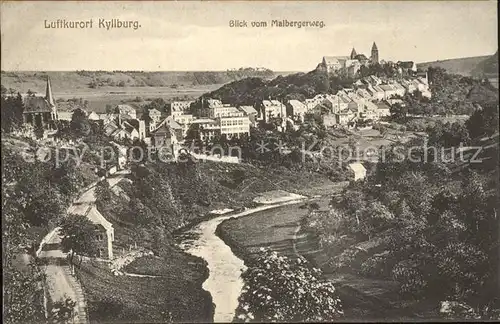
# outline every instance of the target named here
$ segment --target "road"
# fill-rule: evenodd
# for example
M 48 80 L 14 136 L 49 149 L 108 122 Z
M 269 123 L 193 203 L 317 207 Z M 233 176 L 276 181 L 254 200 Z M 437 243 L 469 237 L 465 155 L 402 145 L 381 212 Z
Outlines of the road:
M 58 233 L 59 228 L 56 228 L 44 237 L 42 244 L 38 252 L 38 257 L 48 263 L 44 268 L 46 276 L 46 283 L 50 297 L 52 301 L 59 301 L 64 300 L 68 297 L 77 302 L 74 310 L 75 314 L 74 323 L 88 323 L 82 289 L 79 283 L 70 273 L 70 269 L 67 263 L 66 258 L 67 254 L 62 251 L 60 246 L 61 238 Z M 95 183 L 84 192 L 80 196 L 67 210 L 67 214 L 74 214 L 85 215 L 87 210 L 93 206 L 96 200 L 95 193 Z M 124 170 L 118 172 L 107 180 L 111 187 L 115 186 L 118 182 L 124 178 L 128 171 Z

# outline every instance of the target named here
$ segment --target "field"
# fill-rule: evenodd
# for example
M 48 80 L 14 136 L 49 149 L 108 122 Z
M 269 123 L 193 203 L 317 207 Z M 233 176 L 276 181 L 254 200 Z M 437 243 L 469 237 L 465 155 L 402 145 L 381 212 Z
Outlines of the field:
M 9 72 L 1 71 L 1 83 L 5 88 L 14 90 L 23 94 L 30 90 L 38 94 L 44 94 L 45 90 L 47 77 L 50 77 L 54 97 L 60 110 L 71 110 L 67 99 L 80 99 L 88 101 L 88 111 L 105 112 L 106 105 L 114 105 L 125 103 L 138 107 L 155 98 L 162 98 L 167 101 L 174 100 L 194 100 L 203 94 L 217 89 L 226 83 L 243 78 L 256 76 L 264 78 L 273 78 L 278 75 L 286 75 L 293 72 L 231 71 L 204 71 L 198 72 L 194 71 L 182 72 L 130 72 L 82 71 L 60 72 Z
M 162 259 L 158 259 L 153 263 L 146 263 L 159 278 L 144 278 L 124 276 L 115 276 L 108 270 L 107 265 L 94 262 L 85 262 L 77 271 L 78 277 L 82 283 L 87 302 L 91 322 L 121 323 L 128 322 L 165 322 L 169 320 L 193 322 L 210 322 L 212 318 L 211 296 L 200 288 L 208 273 L 199 269 L 205 269 L 201 260 L 186 254 L 175 252 Z M 127 270 L 134 270 L 134 265 L 130 264 Z
M 93 111 L 101 113 L 106 111 L 106 105 L 128 104 L 138 108 L 156 98 L 162 98 L 168 102 L 172 100 L 194 100 L 203 94 L 214 90 L 222 86 L 217 84 L 215 85 L 204 85 L 180 87 L 176 89 L 165 87 L 135 87 L 113 88 L 109 87 L 103 88 L 86 90 L 79 92 L 78 91 L 65 93 L 54 91 L 54 96 L 58 102 L 58 107 L 63 110 L 69 109 L 69 105 L 61 101 L 75 98 L 89 101 L 87 111 Z

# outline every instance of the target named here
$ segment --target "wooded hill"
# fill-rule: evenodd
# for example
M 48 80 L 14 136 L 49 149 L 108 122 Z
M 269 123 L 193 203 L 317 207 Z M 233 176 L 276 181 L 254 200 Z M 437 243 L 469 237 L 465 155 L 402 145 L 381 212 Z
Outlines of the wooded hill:
M 485 73 L 489 74 L 493 73 L 498 74 L 498 53 L 495 54 L 483 56 L 460 58 L 425 62 L 417 64 L 418 69 L 426 70 L 430 67 L 437 67 L 444 68 L 449 73 L 454 74 L 458 74 L 466 76 L 478 76 Z

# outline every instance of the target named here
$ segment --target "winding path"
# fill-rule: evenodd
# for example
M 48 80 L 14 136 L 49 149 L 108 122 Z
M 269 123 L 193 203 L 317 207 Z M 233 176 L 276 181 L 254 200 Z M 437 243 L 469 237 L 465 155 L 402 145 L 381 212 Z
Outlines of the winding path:
M 62 251 L 60 246 L 61 238 L 58 233 L 59 228 L 58 226 L 44 237 L 36 253 L 37 257 L 44 261 L 47 265 L 43 267 L 46 277 L 45 281 L 51 301 L 60 301 L 69 298 L 76 302 L 73 323 L 89 323 L 88 319 L 85 299 L 81 285 L 71 271 L 70 267 L 67 262 L 67 254 Z M 67 213 L 85 215 L 90 208 L 95 205 L 95 188 L 96 182 L 89 186 L 72 205 L 68 208 Z M 107 180 L 111 187 L 115 186 L 118 182 L 124 178 L 128 171 L 120 171 Z

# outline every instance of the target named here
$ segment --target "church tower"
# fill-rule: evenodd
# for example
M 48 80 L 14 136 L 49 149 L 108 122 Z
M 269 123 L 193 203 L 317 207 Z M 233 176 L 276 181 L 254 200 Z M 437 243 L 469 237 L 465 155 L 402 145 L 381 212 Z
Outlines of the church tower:
M 350 57 L 352 59 L 356 59 L 354 58 L 358 55 L 357 54 L 355 50 L 355 48 L 353 48 L 351 52 Z
M 46 93 L 45 98 L 52 108 L 53 107 L 55 106 L 55 105 L 52 93 L 51 85 L 49 76 L 48 78 L 47 76 L 46 91 Z
M 375 42 L 374 42 L 372 46 L 371 53 L 371 63 L 378 63 L 379 61 L 379 54 L 377 46 Z
M 56 120 L 58 119 L 58 115 L 57 110 L 53 96 L 52 91 L 50 79 L 51 78 L 47 77 L 46 90 L 45 99 L 49 106 L 51 110 L 51 118 L 52 120 Z

